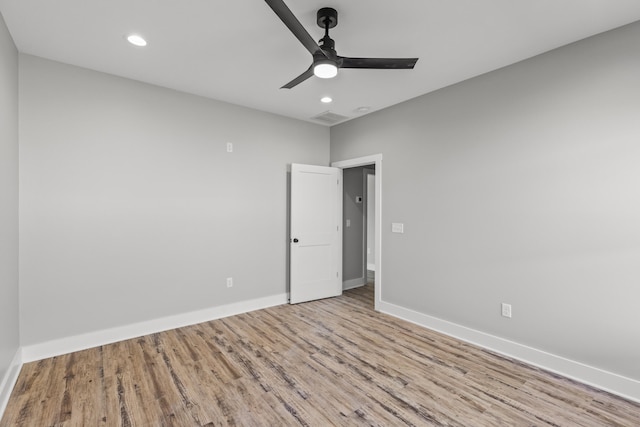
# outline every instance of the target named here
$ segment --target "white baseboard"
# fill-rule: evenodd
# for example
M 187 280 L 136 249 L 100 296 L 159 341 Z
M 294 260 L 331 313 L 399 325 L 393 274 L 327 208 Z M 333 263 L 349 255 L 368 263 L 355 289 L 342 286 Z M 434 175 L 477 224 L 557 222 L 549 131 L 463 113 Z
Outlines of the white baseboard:
M 640 381 L 635 380 L 540 350 L 450 322 L 386 302 L 380 300 L 379 311 L 442 333 L 489 350 L 580 382 L 617 395 L 632 401 L 640 403 Z
M 286 304 L 288 299 L 287 293 L 278 295 L 260 298 L 166 317 L 125 326 L 119 327 L 68 337 L 22 347 L 22 361 L 25 363 L 95 347 L 133 338 L 217 319 L 279 305 Z
M 343 281 L 343 290 L 346 290 L 351 289 L 365 285 L 367 282 L 367 278 L 365 277 L 360 277 L 362 278 L 350 279 L 352 280 Z
M 0 381 L 0 420 L 2 418 L 10 397 L 12 391 L 15 385 L 23 363 L 21 349 L 18 348 L 8 369 L 4 376 Z

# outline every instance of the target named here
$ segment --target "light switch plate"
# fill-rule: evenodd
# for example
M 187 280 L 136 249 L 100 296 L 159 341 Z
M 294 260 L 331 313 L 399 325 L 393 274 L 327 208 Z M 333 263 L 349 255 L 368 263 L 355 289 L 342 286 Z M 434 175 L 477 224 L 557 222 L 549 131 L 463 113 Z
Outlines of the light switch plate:
M 404 233 L 404 224 L 402 223 L 392 223 L 392 232 L 395 233 Z

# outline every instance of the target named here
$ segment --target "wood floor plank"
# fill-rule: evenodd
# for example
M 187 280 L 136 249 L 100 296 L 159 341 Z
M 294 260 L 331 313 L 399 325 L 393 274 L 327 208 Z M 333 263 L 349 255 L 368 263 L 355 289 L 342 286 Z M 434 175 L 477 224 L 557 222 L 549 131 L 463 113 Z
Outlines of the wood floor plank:
M 322 426 L 610 426 L 640 426 L 640 405 L 576 382 L 373 310 L 373 285 L 350 290 L 341 297 L 290 306 L 283 305 L 25 364 L 18 378 L 0 427 L 19 426 Z

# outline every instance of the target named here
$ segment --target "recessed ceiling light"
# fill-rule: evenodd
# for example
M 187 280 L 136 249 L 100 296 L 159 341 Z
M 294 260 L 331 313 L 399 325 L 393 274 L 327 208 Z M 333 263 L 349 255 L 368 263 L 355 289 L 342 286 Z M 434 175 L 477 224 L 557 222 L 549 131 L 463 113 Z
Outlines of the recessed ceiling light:
M 370 111 L 371 109 L 371 107 L 367 106 L 361 106 L 356 109 L 355 112 L 360 113 L 365 113 Z
M 325 96 L 321 98 L 321 102 L 324 103 L 330 103 L 334 100 L 332 98 L 328 96 Z
M 127 41 L 132 44 L 139 47 L 143 47 L 147 45 L 147 41 L 142 37 L 136 34 L 132 34 L 127 36 Z

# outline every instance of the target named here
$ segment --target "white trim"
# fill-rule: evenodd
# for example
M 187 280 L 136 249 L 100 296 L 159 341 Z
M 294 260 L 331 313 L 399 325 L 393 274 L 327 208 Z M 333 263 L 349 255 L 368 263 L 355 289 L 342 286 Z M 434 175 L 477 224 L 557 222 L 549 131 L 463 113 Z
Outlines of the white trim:
M 18 348 L 13 359 L 0 383 L 0 420 L 2 418 L 10 397 L 12 391 L 16 383 L 23 364 L 22 356 L 22 352 L 20 348 Z
M 343 290 L 347 290 L 363 286 L 367 283 L 367 278 L 365 277 L 362 277 L 358 278 L 352 279 L 345 281 L 343 281 Z
M 640 381 L 632 379 L 575 361 L 489 334 L 421 313 L 386 302 L 380 301 L 380 311 L 461 340 L 538 367 L 636 402 L 640 403 Z
M 382 292 L 382 247 L 383 243 L 382 238 L 382 168 L 383 154 L 374 154 L 374 155 L 339 161 L 331 163 L 331 166 L 343 169 L 374 164 L 375 168 L 375 230 L 376 250 L 375 254 L 376 276 L 374 285 L 375 289 L 374 294 L 374 309 L 380 311 Z
M 24 363 L 30 362 L 82 350 L 124 340 L 191 325 L 279 305 L 286 304 L 288 299 L 288 294 L 281 294 L 273 296 L 264 297 L 196 311 L 166 317 L 125 326 L 119 327 L 67 337 L 42 343 L 22 347 L 22 359 Z
M 375 273 L 376 269 L 375 264 L 369 263 L 367 265 L 367 270 L 372 271 L 374 271 Z
M 331 164 L 332 167 L 341 168 L 341 169 L 350 168 L 375 164 L 383 158 L 382 154 L 375 154 L 372 155 L 351 159 L 333 162 Z
M 363 277 L 368 281 L 368 274 L 369 266 L 375 264 L 373 263 L 369 264 L 369 249 L 371 245 L 368 240 L 369 238 L 369 225 L 371 213 L 369 211 L 369 177 L 374 176 L 374 188 L 375 186 L 375 170 L 365 168 L 363 171 L 363 190 L 364 198 L 363 202 L 365 205 L 363 210 L 364 214 L 363 229 Z M 375 262 L 375 220 L 374 222 L 373 226 L 374 230 L 374 234 L 373 238 L 374 242 L 374 257 L 373 261 Z M 375 212 L 376 208 L 374 204 L 374 210 L 373 215 L 375 219 Z M 375 187 L 374 189 L 374 200 L 375 198 Z

